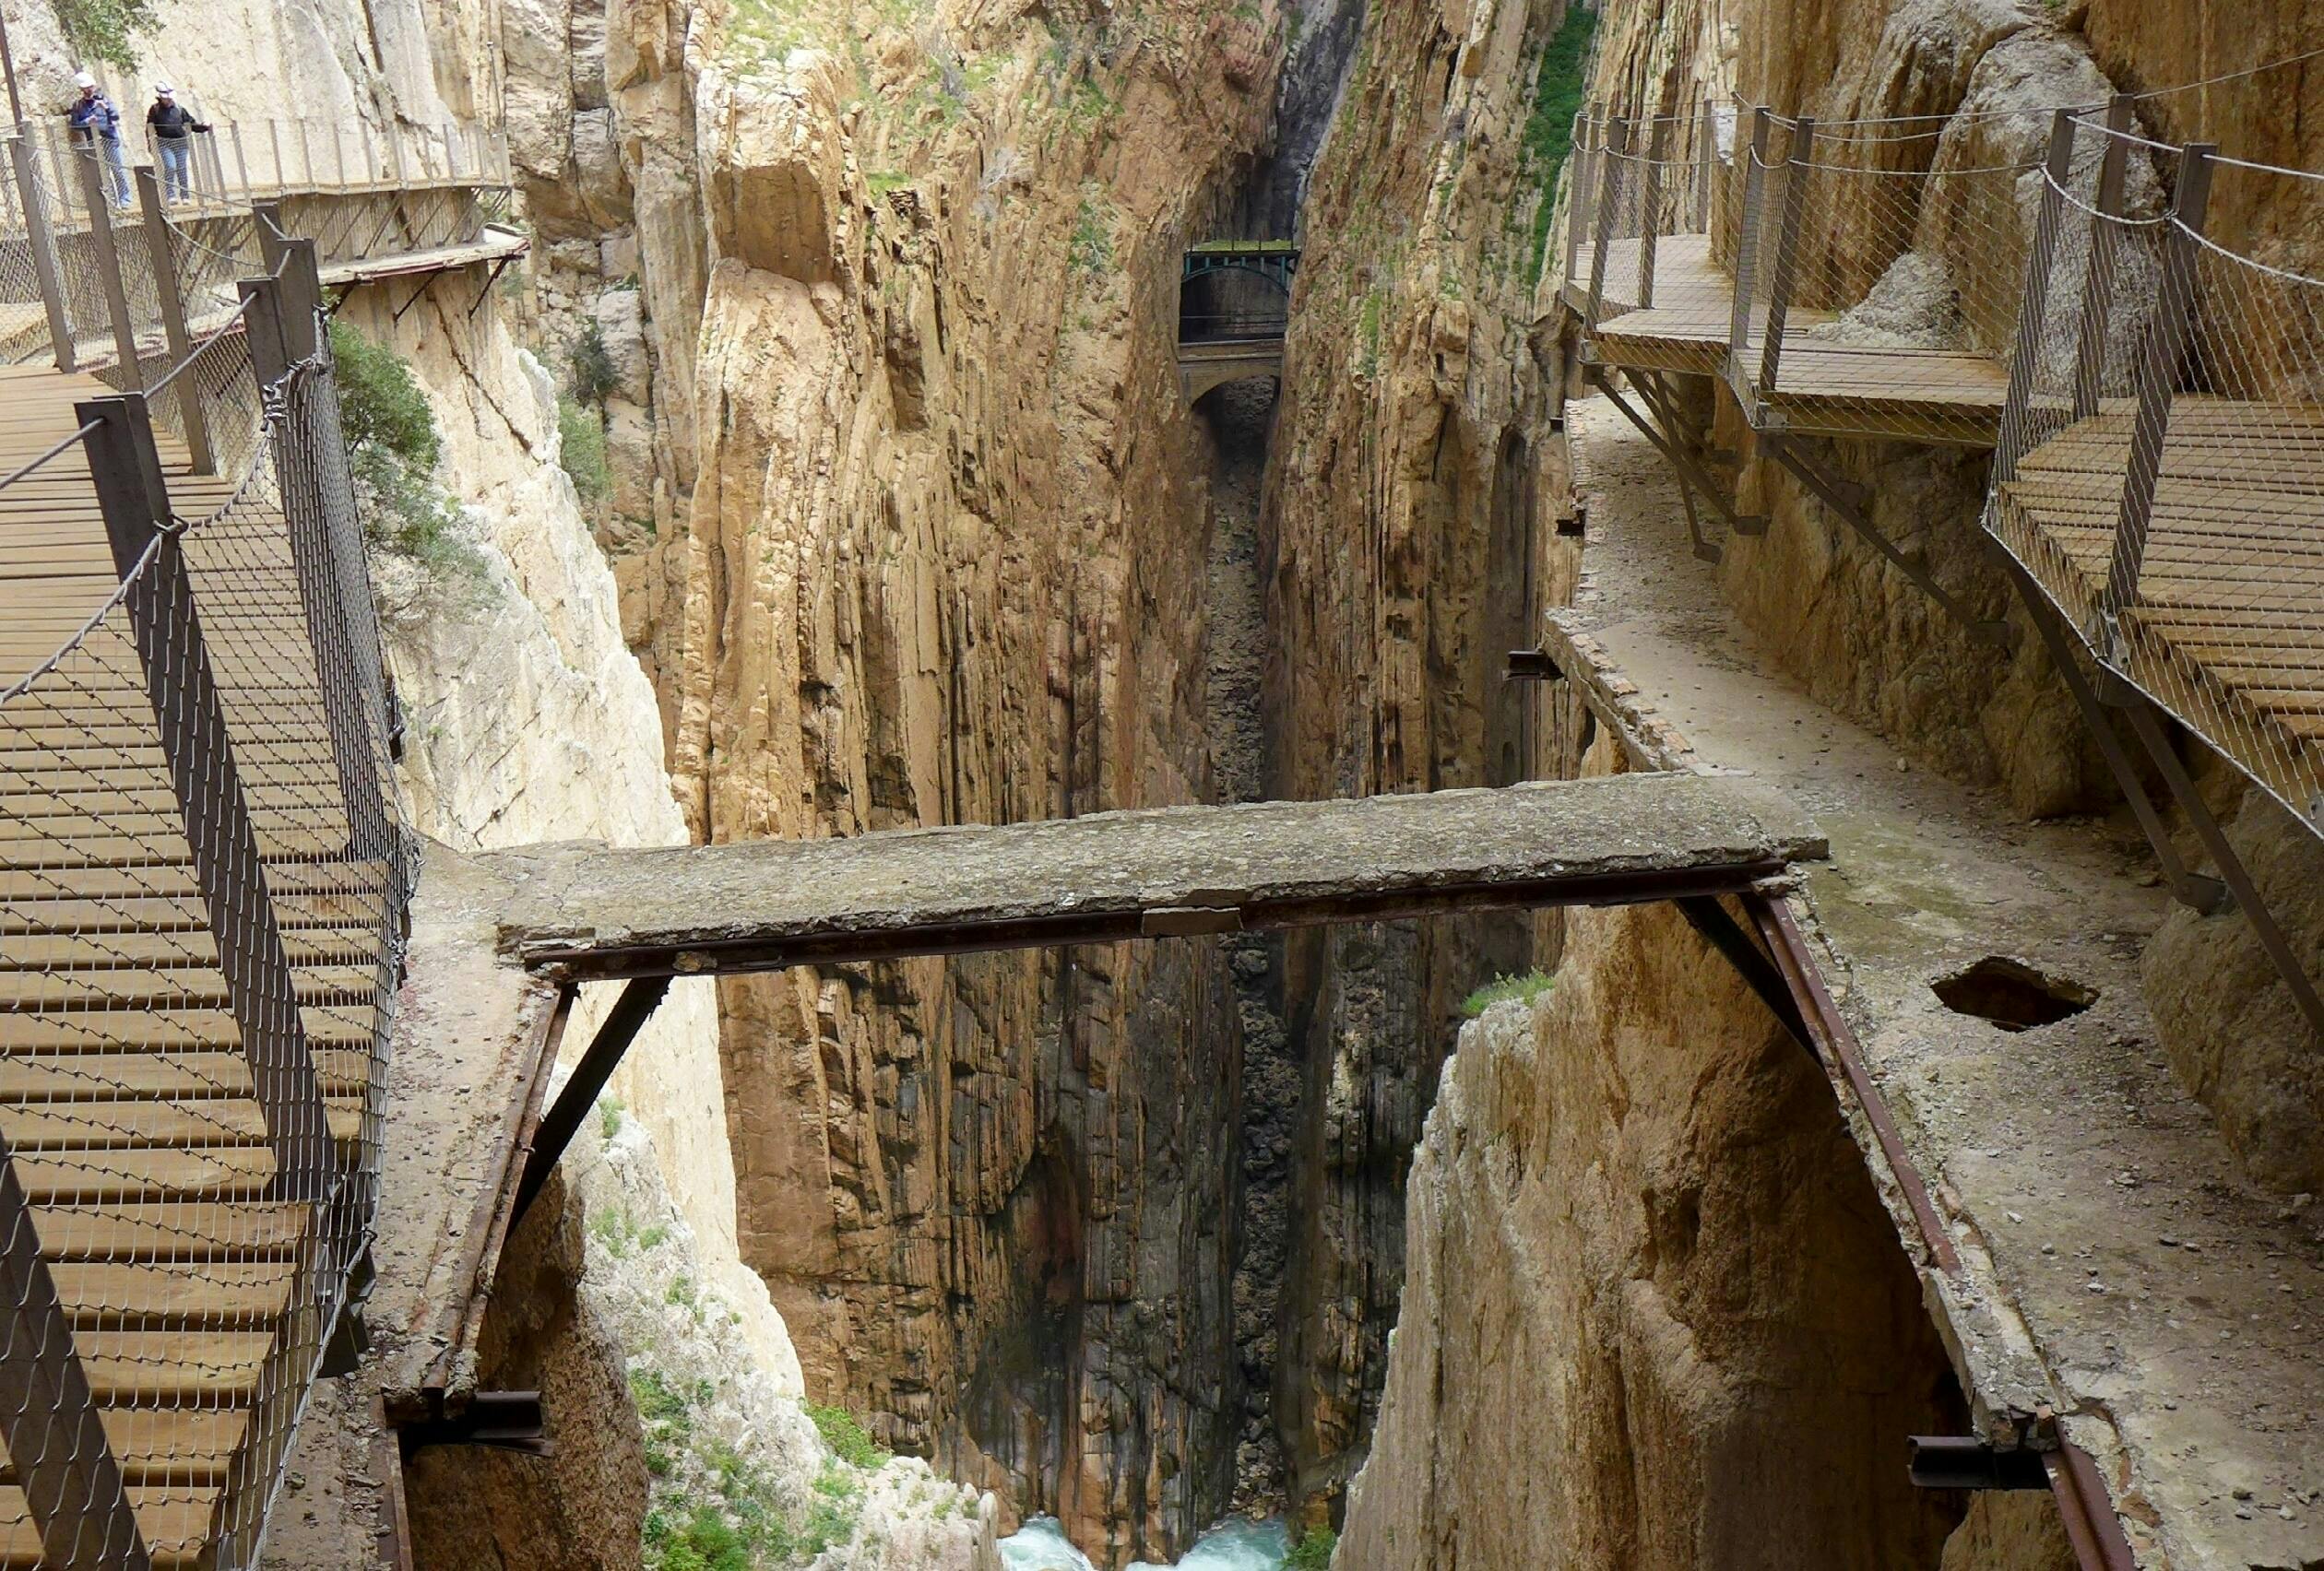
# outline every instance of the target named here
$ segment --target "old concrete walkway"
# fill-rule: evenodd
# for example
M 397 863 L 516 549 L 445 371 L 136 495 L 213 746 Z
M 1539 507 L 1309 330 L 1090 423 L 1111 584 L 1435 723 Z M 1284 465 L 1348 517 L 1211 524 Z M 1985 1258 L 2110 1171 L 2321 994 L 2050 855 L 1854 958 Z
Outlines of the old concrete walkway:
M 503 944 L 529 963 L 576 979 L 740 971 L 966 951 L 1191 935 L 1505 907 L 1639 902 L 1737 892 L 1824 849 L 1816 826 L 1778 795 L 1750 781 L 1673 774 L 1352 799 L 1115 811 L 1061 821 L 879 833 L 853 838 L 629 851 L 576 843 L 506 852 L 489 859 L 516 887 L 503 924 Z

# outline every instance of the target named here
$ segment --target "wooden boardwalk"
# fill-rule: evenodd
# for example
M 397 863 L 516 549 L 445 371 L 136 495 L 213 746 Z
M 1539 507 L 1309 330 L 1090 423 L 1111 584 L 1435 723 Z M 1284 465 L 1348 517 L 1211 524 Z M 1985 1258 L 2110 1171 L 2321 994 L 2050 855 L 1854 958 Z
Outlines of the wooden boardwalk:
M 1770 425 L 1802 434 L 1990 447 L 1996 439 L 2007 390 L 2007 370 L 1988 357 L 1951 351 L 1861 346 L 1811 337 L 1832 328 L 1836 313 L 1794 306 L 1788 313 L 1776 387 L 1757 389 Z M 1604 362 L 1620 368 L 1715 376 L 1728 368 L 1733 309 L 1733 280 L 1713 262 L 1708 236 L 1681 234 L 1656 237 L 1651 306 L 1637 303 L 1640 241 L 1610 242 L 1599 324 L 1591 339 Z M 1578 312 L 1588 308 L 1587 247 L 1583 276 L 1566 285 L 1565 299 Z M 1756 383 L 1762 340 L 1756 337 L 1744 347 L 1743 368 Z
M 2123 675 L 2167 703 L 2183 696 L 2220 715 L 2239 734 L 2222 739 L 2288 802 L 2306 805 L 2324 796 L 2324 407 L 2181 396 L 2174 406 L 2136 602 L 2118 619 Z M 2128 457 L 2132 414 L 2126 401 L 2069 425 L 2018 459 L 2015 477 L 1995 490 L 1995 532 L 2087 635 L 2098 632 Z
M 310 1205 L 275 1197 L 276 1163 L 133 646 L 117 625 L 107 624 L 53 673 L 0 706 L 0 1126 L 156 1565 L 195 1565 L 214 1535 L 213 1519 L 299 1278 Z M 345 821 L 330 793 L 331 755 L 290 707 L 256 709 L 236 718 L 238 754 L 337 1148 L 351 1153 L 369 1093 L 380 962 L 379 868 L 344 859 Z M 119 585 L 83 451 L 77 443 L 0 495 L 0 691 L 24 679 L 74 635 Z M 219 613 L 211 662 L 230 704 L 290 693 L 320 716 L 303 631 Z M 0 471 L 11 472 L 77 430 L 74 403 L 113 392 L 89 376 L 0 369 Z M 229 500 L 232 479 L 194 475 L 183 447 L 162 441 L 174 509 L 198 520 Z M 230 543 L 238 583 L 279 574 L 296 605 L 287 543 L 279 531 L 239 530 Z M 42 1546 L 11 1472 L 0 1472 L 0 1567 L 39 1564 Z

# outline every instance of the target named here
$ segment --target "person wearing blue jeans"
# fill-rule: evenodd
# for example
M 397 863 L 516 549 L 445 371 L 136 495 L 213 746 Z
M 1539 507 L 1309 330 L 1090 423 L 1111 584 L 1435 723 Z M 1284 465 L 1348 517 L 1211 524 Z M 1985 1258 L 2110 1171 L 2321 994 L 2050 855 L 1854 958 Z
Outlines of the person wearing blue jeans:
M 101 170 L 115 207 L 125 210 L 130 205 L 131 185 L 120 137 L 120 118 L 117 111 L 99 89 L 94 77 L 84 70 L 76 76 L 78 95 L 68 111 L 68 130 L 72 143 L 77 148 L 103 150 Z
M 192 145 L 189 133 L 207 133 L 211 129 L 176 103 L 171 84 L 160 81 L 154 87 L 156 100 L 148 109 L 147 121 L 160 158 L 167 201 L 173 204 L 192 197 L 190 172 Z

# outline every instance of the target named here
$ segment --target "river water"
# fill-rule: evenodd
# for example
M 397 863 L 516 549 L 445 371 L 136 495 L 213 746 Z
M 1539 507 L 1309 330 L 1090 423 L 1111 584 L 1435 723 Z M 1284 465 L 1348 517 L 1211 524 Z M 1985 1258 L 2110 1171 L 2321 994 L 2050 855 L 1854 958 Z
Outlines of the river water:
M 1253 1522 L 1237 1518 L 1208 1530 L 1175 1565 L 1175 1571 L 1281 1571 L 1287 1553 L 1286 1528 L 1281 1519 Z M 1091 1562 L 1068 1541 L 1053 1518 L 1037 1516 L 999 1543 L 1005 1571 L 1094 1571 Z M 1140 1561 L 1129 1571 L 1174 1571 Z

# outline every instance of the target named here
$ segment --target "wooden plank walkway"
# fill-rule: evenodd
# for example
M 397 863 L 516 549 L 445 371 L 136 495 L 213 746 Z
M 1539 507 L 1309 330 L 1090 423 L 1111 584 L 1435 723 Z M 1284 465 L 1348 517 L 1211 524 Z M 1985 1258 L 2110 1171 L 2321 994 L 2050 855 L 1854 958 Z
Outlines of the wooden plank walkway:
M 1794 306 L 1788 313 L 1776 390 L 1763 395 L 1770 412 L 1796 432 L 1990 447 L 1996 439 L 2007 388 L 2006 369 L 1985 356 L 1938 350 L 1859 346 L 1805 337 L 1833 323 L 1834 313 Z M 1702 235 L 1657 236 L 1651 307 L 1637 307 L 1639 240 L 1610 242 L 1600 321 L 1592 339 L 1602 360 L 1618 367 L 1713 375 L 1725 369 L 1732 329 L 1732 279 L 1713 262 L 1709 238 Z M 1591 256 L 1585 243 L 1579 278 L 1567 280 L 1563 298 L 1575 311 L 1586 310 Z M 1754 339 L 1745 351 L 1755 382 L 1761 340 Z
M 2183 396 L 2175 401 L 2136 604 L 2120 618 L 2124 676 L 2173 709 L 2290 803 L 2309 804 L 2324 795 L 2324 406 L 2256 403 Z M 2020 457 L 2014 478 L 1996 489 L 1995 531 L 2069 617 L 2088 634 L 2098 630 L 2128 460 L 2131 412 L 2126 400 L 2074 423 Z
M 110 624 L 64 667 L 0 707 L 0 1124 L 156 1565 L 200 1563 L 237 1448 L 248 1438 L 262 1366 L 291 1302 L 310 1207 L 271 1198 L 276 1167 L 133 646 Z M 229 603 L 205 611 L 243 769 L 338 1152 L 351 1155 L 368 1102 L 381 945 L 378 868 L 350 862 L 302 625 L 286 539 L 228 525 L 238 583 L 280 585 L 255 633 Z M 82 448 L 76 444 L 0 496 L 0 690 L 32 673 L 104 603 L 118 582 Z M 10 472 L 76 431 L 74 402 L 113 394 L 93 377 L 0 367 L 0 473 Z M 233 493 L 231 478 L 194 476 L 183 447 L 161 441 L 173 507 L 185 518 L 206 518 Z M 0 1568 L 39 1564 L 40 1543 L 11 1471 L 0 1465 Z M 198 532 L 187 544 L 198 584 L 205 567 Z

